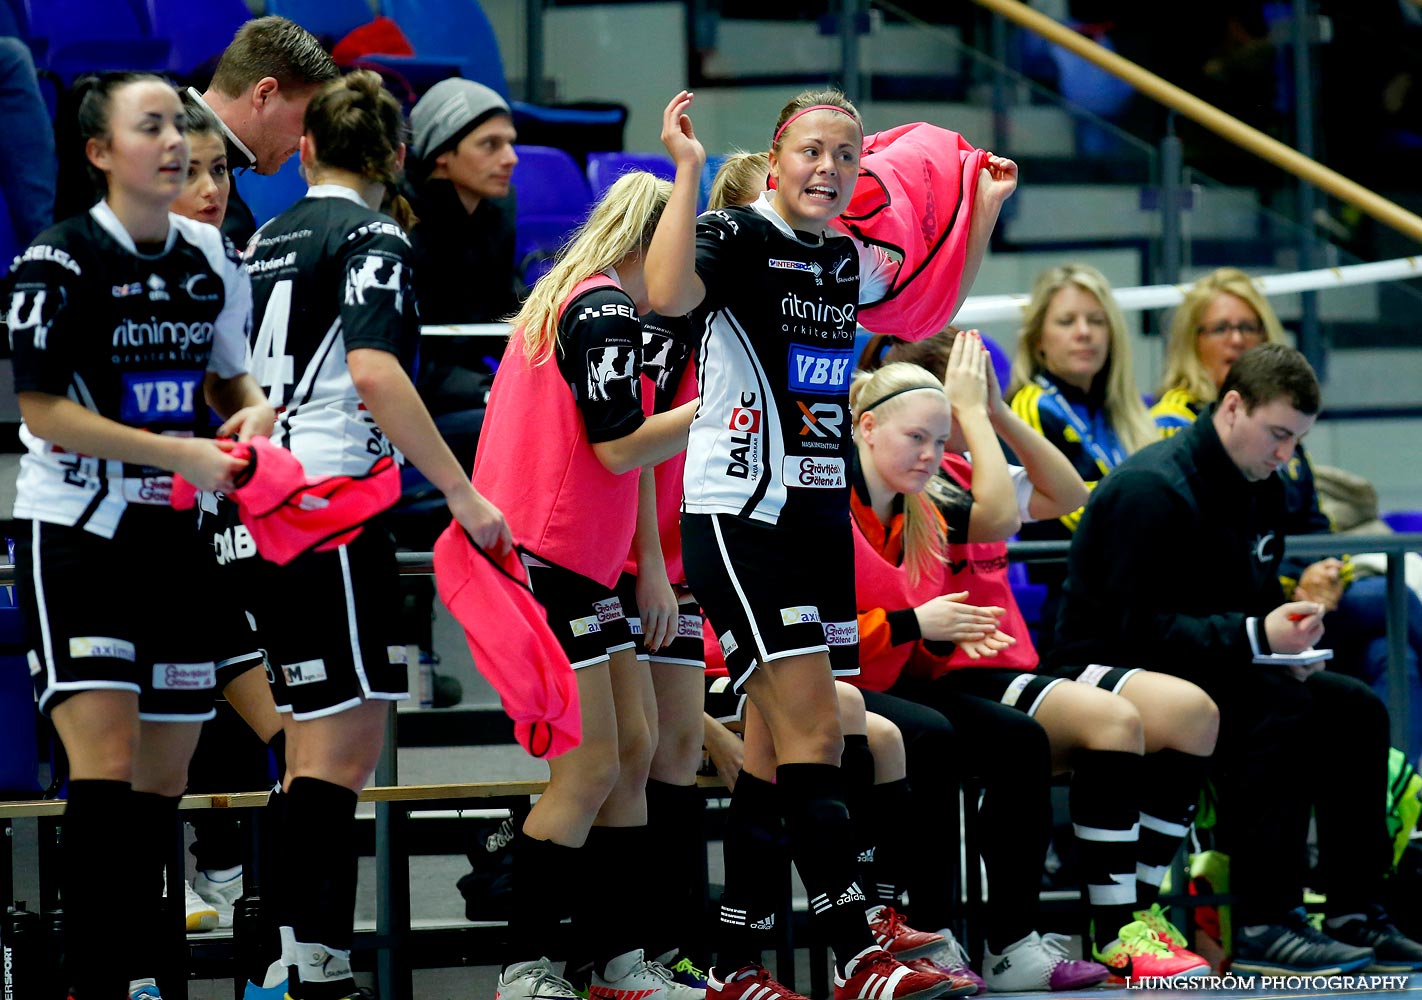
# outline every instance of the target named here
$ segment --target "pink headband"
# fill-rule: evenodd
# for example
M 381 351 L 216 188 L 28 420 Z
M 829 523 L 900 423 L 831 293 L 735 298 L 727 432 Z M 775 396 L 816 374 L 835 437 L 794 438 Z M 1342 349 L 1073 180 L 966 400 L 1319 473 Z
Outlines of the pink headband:
M 817 104 L 805 108 L 792 115 L 781 124 L 774 134 L 772 141 L 772 145 L 778 142 L 784 131 L 797 119 L 809 113 L 821 110 L 828 110 L 837 112 L 851 118 L 858 127 L 859 122 L 849 111 L 836 105 L 828 104 Z

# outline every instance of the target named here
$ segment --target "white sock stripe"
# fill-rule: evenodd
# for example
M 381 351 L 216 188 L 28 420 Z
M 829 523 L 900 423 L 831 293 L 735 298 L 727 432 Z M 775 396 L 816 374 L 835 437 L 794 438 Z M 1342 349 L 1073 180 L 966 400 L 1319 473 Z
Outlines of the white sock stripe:
M 1188 834 L 1189 826 L 1170 822 L 1142 812 L 1140 816 L 1139 824 L 1142 828 L 1151 830 L 1171 837 L 1182 838 Z
M 1109 829 L 1073 824 L 1074 835 L 1079 839 L 1094 842 L 1133 842 L 1138 841 L 1140 824 L 1136 823 L 1127 829 Z
M 1137 862 L 1136 877 L 1138 881 L 1154 886 L 1161 886 L 1168 871 L 1168 866 L 1150 866 Z
M 1094 906 L 1133 904 L 1136 900 L 1136 886 L 1133 876 L 1128 884 L 1113 884 L 1109 885 L 1093 884 L 1087 884 L 1089 903 Z

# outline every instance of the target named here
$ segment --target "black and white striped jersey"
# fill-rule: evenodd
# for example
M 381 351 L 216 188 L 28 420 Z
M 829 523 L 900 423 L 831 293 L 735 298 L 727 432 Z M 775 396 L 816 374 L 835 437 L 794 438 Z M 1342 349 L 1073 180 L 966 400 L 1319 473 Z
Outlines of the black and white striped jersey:
M 360 348 L 380 349 L 397 355 L 409 370 L 420 332 L 410 269 L 410 240 L 394 220 L 366 206 L 355 191 L 338 185 L 317 185 L 300 201 L 258 230 L 245 253 L 255 303 L 252 339 L 252 372 L 279 413 L 272 440 L 296 454 L 309 475 L 358 475 L 394 450 L 362 403 L 351 380 L 346 352 Z
M 107 203 L 101 201 L 88 212 L 51 227 L 15 258 L 9 279 L 8 330 L 13 354 L 16 391 L 46 393 L 67 398 L 104 417 L 157 433 L 194 435 L 210 425 L 201 385 L 207 370 L 229 378 L 247 370 L 247 333 L 251 312 L 250 287 L 235 251 L 215 227 L 171 214 L 165 244 L 139 248 Z M 129 503 L 168 505 L 172 471 L 69 453 L 36 436 L 23 422 L 19 433 L 27 450 L 21 460 L 14 516 L 80 528 L 112 538 Z
M 685 510 L 694 513 L 727 513 L 765 522 L 845 521 L 849 517 L 847 463 L 851 441 L 848 401 L 858 303 L 881 299 L 893 264 L 881 251 L 834 232 L 821 237 L 794 231 L 773 209 L 770 191 L 754 204 L 705 213 L 697 222 L 696 267 L 707 294 L 692 316 L 701 341 L 698 356 L 699 408 L 690 430 L 685 473 Z

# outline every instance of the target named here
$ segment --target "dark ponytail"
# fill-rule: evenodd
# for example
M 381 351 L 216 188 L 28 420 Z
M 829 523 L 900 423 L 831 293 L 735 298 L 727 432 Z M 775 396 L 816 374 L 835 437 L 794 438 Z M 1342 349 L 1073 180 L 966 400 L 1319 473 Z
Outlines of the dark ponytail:
M 382 208 L 404 228 L 409 228 L 415 221 L 412 209 L 398 189 L 400 174 L 399 148 L 404 139 L 406 128 L 399 103 L 384 87 L 380 75 L 368 70 L 357 70 L 324 86 L 307 106 L 303 123 L 304 131 L 315 140 L 317 164 L 353 173 L 369 181 L 378 181 L 385 186 L 386 194 Z

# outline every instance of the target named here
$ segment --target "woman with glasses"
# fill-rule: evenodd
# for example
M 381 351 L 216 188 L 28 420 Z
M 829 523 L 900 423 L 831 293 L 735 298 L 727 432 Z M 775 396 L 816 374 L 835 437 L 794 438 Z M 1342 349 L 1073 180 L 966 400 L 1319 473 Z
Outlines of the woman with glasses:
M 1158 438 L 1135 384 L 1128 331 L 1107 279 L 1091 265 L 1072 263 L 1045 269 L 1035 280 L 1015 352 L 1009 391 L 1012 410 L 1065 454 L 1089 489 L 1127 456 Z M 1029 571 L 1032 580 L 1049 588 L 1041 613 L 1037 647 L 1044 658 L 1053 641 L 1051 633 L 1066 567 L 1061 564 L 1036 564 Z M 1081 517 L 1081 508 L 1060 517 L 1024 525 L 1019 537 L 1034 540 L 1070 540 Z
M 1166 352 L 1166 368 L 1157 401 L 1149 412 L 1163 436 L 1169 436 L 1192 423 L 1201 410 L 1217 397 L 1218 390 L 1236 359 L 1248 349 L 1266 342 L 1281 343 L 1285 341 L 1281 323 L 1263 295 L 1244 271 L 1229 267 L 1217 269 L 1193 283 L 1173 316 Z
M 1188 426 L 1213 402 L 1233 363 L 1246 351 L 1261 344 L 1285 342 L 1284 330 L 1273 308 L 1248 275 L 1236 268 L 1220 268 L 1197 280 L 1186 293 L 1172 320 L 1159 400 L 1150 412 L 1162 436 L 1169 436 Z M 1380 695 L 1387 696 L 1386 582 L 1382 576 L 1354 576 L 1352 561 L 1346 556 L 1310 561 L 1298 557 L 1284 558 L 1281 581 L 1291 600 L 1313 600 L 1328 609 L 1327 630 L 1320 645 L 1334 648 L 1337 655 L 1330 668 L 1363 679 Z M 1290 517 L 1289 534 L 1331 532 L 1333 525 L 1320 508 L 1312 465 L 1302 443 L 1289 463 L 1280 469 Z M 1422 603 L 1408 590 L 1407 673 L 1414 700 L 1422 690 L 1417 680 L 1422 658 Z M 1415 762 L 1422 753 L 1422 711 L 1415 709 L 1408 720 L 1407 754 Z

